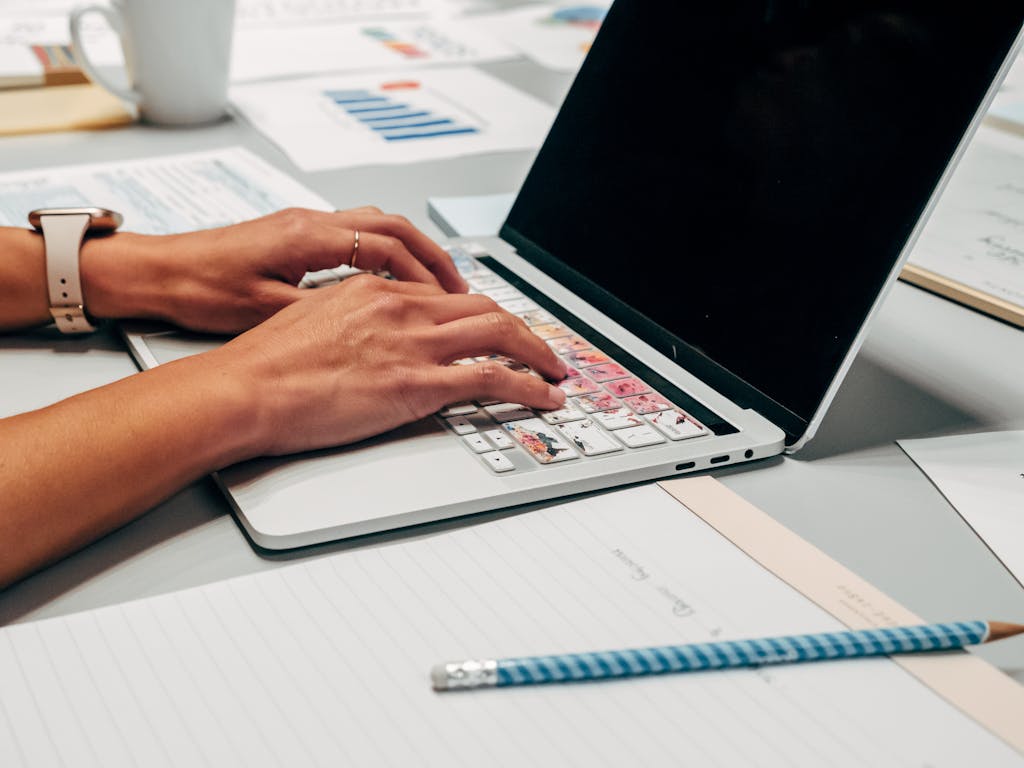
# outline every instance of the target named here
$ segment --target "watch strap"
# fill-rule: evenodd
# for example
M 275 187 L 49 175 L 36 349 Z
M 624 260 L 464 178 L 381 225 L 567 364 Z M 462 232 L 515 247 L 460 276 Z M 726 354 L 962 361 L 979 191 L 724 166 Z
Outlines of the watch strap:
M 40 217 L 40 228 L 43 233 L 45 246 L 47 279 L 51 314 L 61 332 L 71 334 L 94 332 L 97 328 L 86 315 L 80 277 L 80 249 L 83 237 L 90 227 L 92 217 L 87 213 L 44 215 Z

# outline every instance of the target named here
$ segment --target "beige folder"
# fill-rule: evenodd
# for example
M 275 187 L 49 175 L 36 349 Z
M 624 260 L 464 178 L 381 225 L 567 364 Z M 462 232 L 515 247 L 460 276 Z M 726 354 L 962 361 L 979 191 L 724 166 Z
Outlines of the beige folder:
M 0 136 L 71 130 L 92 130 L 114 127 L 132 122 L 134 116 L 119 100 L 98 86 L 90 84 L 77 84 L 12 90 L 0 92 Z

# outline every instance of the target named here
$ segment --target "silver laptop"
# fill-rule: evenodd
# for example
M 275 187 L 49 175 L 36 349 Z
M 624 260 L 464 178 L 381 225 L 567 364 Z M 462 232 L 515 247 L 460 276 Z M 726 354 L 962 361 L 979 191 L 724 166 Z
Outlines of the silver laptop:
M 570 396 L 561 412 L 537 413 L 510 403 L 460 402 L 431 418 L 356 445 L 282 458 L 255 460 L 220 471 L 217 477 L 253 543 L 268 549 L 290 548 L 758 459 L 798 449 L 812 437 L 929 211 L 1016 50 L 1024 11 L 1001 3 L 970 11 L 918 2 L 655 3 L 650 0 L 616 0 L 497 238 L 452 242 L 450 251 L 469 283 L 527 321 L 575 370 L 563 386 Z M 144 369 L 221 342 L 178 332 L 129 332 L 129 346 Z

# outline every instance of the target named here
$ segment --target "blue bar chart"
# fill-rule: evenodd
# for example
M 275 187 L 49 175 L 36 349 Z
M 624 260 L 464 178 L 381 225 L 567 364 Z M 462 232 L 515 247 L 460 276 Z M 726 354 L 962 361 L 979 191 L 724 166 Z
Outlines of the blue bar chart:
M 422 93 L 414 82 L 398 88 L 393 92 L 364 89 L 332 90 L 324 91 L 324 95 L 339 109 L 387 142 L 409 141 L 479 133 L 481 129 L 465 118 L 453 115 L 454 109 L 447 113 L 422 97 Z

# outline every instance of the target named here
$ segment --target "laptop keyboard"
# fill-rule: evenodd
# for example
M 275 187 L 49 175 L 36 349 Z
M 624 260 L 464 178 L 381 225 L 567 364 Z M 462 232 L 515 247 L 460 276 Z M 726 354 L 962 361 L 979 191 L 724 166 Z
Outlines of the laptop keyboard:
M 524 451 L 540 466 L 586 460 L 659 445 L 709 436 L 713 432 L 692 416 L 669 400 L 566 324 L 472 257 L 485 251 L 471 245 L 451 249 L 455 264 L 473 292 L 488 295 L 506 310 L 521 317 L 536 335 L 547 342 L 568 366 L 568 376 L 557 385 L 568 395 L 563 409 L 540 412 L 515 403 L 466 402 L 447 405 L 437 416 L 494 473 L 515 472 L 514 451 Z M 454 361 L 453 365 L 495 360 L 517 371 L 532 372 L 526 365 L 500 355 Z

